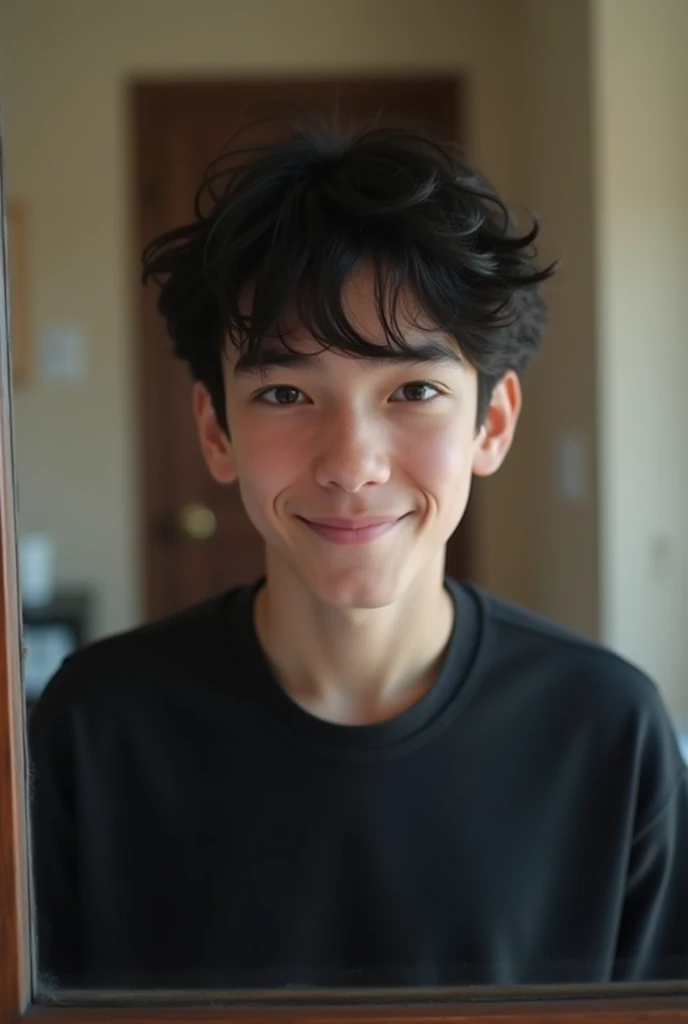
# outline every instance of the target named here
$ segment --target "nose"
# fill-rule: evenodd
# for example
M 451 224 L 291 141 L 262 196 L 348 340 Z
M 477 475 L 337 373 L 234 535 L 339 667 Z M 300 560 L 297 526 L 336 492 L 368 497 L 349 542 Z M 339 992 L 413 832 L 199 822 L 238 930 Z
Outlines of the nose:
M 386 483 L 390 476 L 390 458 L 387 440 L 383 426 L 352 412 L 346 412 L 333 417 L 328 429 L 323 431 L 315 465 L 315 478 L 322 487 L 336 487 L 350 493 L 355 493 L 369 485 Z

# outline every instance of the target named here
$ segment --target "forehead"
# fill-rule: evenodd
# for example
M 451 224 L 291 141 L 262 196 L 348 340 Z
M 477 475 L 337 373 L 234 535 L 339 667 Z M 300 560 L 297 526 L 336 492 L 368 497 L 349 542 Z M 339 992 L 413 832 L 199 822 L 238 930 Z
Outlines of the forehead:
M 465 362 L 455 338 L 438 327 L 426 313 L 412 290 L 407 287 L 400 288 L 393 304 L 391 295 L 382 297 L 377 293 L 375 274 L 365 265 L 351 273 L 343 284 L 340 297 L 340 318 L 332 318 L 331 335 L 326 325 L 318 325 L 317 338 L 309 327 L 300 320 L 298 304 L 294 301 L 285 308 L 279 322 L 270 333 L 262 336 L 257 351 L 242 354 L 241 346 L 230 344 L 227 352 L 228 360 L 237 373 L 250 372 L 259 367 L 322 365 L 326 351 L 367 363 L 407 363 L 430 362 L 464 366 Z M 243 305 L 245 315 L 252 316 L 253 289 L 246 289 Z M 361 345 L 351 343 L 354 337 Z
M 448 369 L 466 369 L 466 365 L 457 348 L 439 338 L 430 338 L 410 344 L 406 350 L 395 349 L 386 344 L 380 346 L 380 354 L 366 356 L 348 352 L 340 352 L 335 348 L 329 349 L 311 337 L 288 344 L 277 342 L 273 345 L 268 345 L 261 351 L 260 360 L 251 360 L 241 357 L 235 346 L 230 346 L 229 364 L 236 376 L 251 375 L 281 368 L 297 368 L 313 370 L 328 368 L 328 358 L 345 358 L 362 365 L 371 367 L 430 364 Z

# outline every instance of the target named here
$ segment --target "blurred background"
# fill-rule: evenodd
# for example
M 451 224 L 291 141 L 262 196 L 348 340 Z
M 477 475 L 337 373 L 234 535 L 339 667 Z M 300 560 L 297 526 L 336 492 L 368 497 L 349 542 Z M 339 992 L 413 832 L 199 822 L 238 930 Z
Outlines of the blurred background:
M 368 110 L 384 93 L 405 112 L 420 108 L 451 119 L 468 155 L 511 202 L 542 217 L 541 257 L 563 261 L 547 293 L 552 316 L 545 353 L 526 380 L 524 412 L 515 447 L 498 476 L 476 484 L 460 561 L 464 573 L 500 594 L 613 647 L 654 676 L 680 729 L 688 719 L 688 280 L 688 2 L 677 0 L 193 0 L 0 0 L 0 95 L 10 247 L 17 473 L 28 647 L 27 682 L 36 693 L 68 647 L 130 626 L 160 611 L 160 592 L 171 588 L 155 571 L 175 529 L 192 553 L 218 530 L 221 517 L 194 472 L 177 477 L 173 496 L 156 477 L 174 478 L 176 457 L 189 440 L 182 404 L 156 412 L 170 388 L 181 396 L 181 377 L 168 378 L 145 346 L 160 334 L 137 284 L 137 255 L 146 232 L 189 209 L 198 170 L 242 93 L 270 91 L 270 80 L 298 81 L 311 92 L 329 79 Z M 172 520 L 159 510 L 176 501 Z

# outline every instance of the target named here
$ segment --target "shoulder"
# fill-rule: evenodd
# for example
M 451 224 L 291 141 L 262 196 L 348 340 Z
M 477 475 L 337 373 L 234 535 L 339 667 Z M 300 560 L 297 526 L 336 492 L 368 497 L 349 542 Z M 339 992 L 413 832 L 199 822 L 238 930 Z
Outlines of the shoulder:
M 494 595 L 480 587 L 470 585 L 481 605 L 485 634 L 491 638 L 491 645 L 498 666 L 509 664 L 515 668 L 518 658 L 532 677 L 537 678 L 539 673 L 552 685 L 575 685 L 579 699 L 589 688 L 598 696 L 621 696 L 640 703 L 661 701 L 656 684 L 642 669 L 600 642 L 577 633 L 521 606 Z
M 479 587 L 470 586 L 482 607 L 484 646 L 489 649 L 489 671 L 500 687 L 517 689 L 551 723 L 557 722 L 588 737 L 589 755 L 604 749 L 617 767 L 635 778 L 639 787 L 639 804 L 647 806 L 661 802 L 675 786 L 686 767 L 678 742 L 678 736 L 657 683 L 641 668 L 599 642 L 582 636 L 526 609 L 491 594 Z
M 66 658 L 57 672 L 48 683 L 30 718 L 30 730 L 36 733 L 47 725 L 85 715 L 96 709 L 101 717 L 104 711 L 113 711 L 132 697 L 138 705 L 163 689 L 170 695 L 178 681 L 196 679 L 217 670 L 221 638 L 227 639 L 229 630 L 222 630 L 224 612 L 230 614 L 230 594 L 223 594 L 172 615 L 98 640 L 85 646 Z

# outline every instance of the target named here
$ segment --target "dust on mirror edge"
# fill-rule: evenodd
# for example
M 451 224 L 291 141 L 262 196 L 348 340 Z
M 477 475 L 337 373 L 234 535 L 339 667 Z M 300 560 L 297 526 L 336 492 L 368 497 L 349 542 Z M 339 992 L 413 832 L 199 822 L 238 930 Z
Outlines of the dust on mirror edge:
M 505 356 L 480 369 L 477 324 L 464 323 L 460 343 L 441 320 L 443 290 L 429 279 L 415 216 L 439 250 L 441 228 L 423 189 L 440 180 L 437 202 L 466 217 L 467 192 L 460 163 L 444 179 L 434 151 L 420 138 L 367 134 L 359 143 L 310 137 L 274 148 L 266 165 L 254 169 L 254 192 L 262 204 L 289 167 L 293 181 L 321 203 L 306 225 L 291 192 L 281 193 L 262 236 L 261 258 L 285 286 L 282 306 L 264 287 L 258 260 L 251 284 L 268 309 L 288 321 L 290 343 L 302 358 L 273 361 L 261 373 L 247 342 L 241 352 L 231 346 L 198 381 L 189 414 L 203 470 L 215 484 L 197 502 L 191 493 L 178 532 L 196 546 L 222 530 L 219 508 L 234 518 L 234 539 L 250 547 L 237 504 L 220 504 L 219 492 L 241 481 L 243 502 L 267 549 L 267 580 L 257 573 L 181 604 L 150 625 L 109 625 L 84 566 L 107 538 L 83 534 L 88 556 L 69 563 L 76 552 L 59 549 L 46 506 L 22 507 L 43 471 L 53 481 L 63 475 L 56 467 L 42 467 L 36 416 L 44 399 L 51 415 L 65 416 L 76 392 L 88 390 L 91 339 L 73 311 L 74 325 L 51 321 L 46 313 L 32 363 L 15 392 L 25 683 L 35 805 L 33 851 L 50 920 L 39 927 L 39 958 L 49 951 L 39 983 L 41 999 L 140 998 L 143 989 L 306 1000 L 323 988 L 342 996 L 403 988 L 408 992 L 467 992 L 481 997 L 529 992 L 534 985 L 578 992 L 590 986 L 659 982 L 676 991 L 688 977 L 688 703 L 592 631 L 478 579 L 445 579 L 438 553 L 467 502 L 471 474 L 487 478 L 500 469 L 514 439 L 521 403 L 521 381 Z M 404 291 L 395 326 L 402 346 L 432 350 L 376 361 L 387 342 L 376 287 L 377 232 L 389 226 L 350 186 L 362 168 L 374 176 L 374 155 L 395 170 L 379 170 L 370 189 L 397 201 L 399 174 L 408 174 L 406 206 L 393 207 L 393 237 L 400 240 L 429 292 Z M 473 194 L 473 245 L 502 263 L 498 296 L 537 334 L 542 314 L 529 238 L 501 249 L 499 223 Z M 148 275 L 162 274 L 176 346 L 190 353 L 195 325 L 183 319 L 192 270 L 208 242 L 209 221 L 146 250 Z M 6 194 L 13 340 L 33 331 L 30 294 L 39 214 Z M 289 284 L 299 256 L 315 251 L 318 269 L 303 294 L 310 321 L 334 348 L 315 352 L 312 332 L 293 319 Z M 560 437 L 560 500 L 565 507 L 586 456 L 580 435 Z M 229 194 L 237 250 L 254 244 L 252 192 Z M 220 243 L 208 250 L 217 281 L 238 280 L 242 262 Z M 338 301 L 371 359 L 351 358 L 351 336 L 340 329 Z M 454 244 L 444 272 L 456 283 L 471 252 Z M 233 328 L 248 301 L 244 289 L 224 296 Z M 667 573 L 668 539 L 653 538 L 656 573 Z M 337 261 L 364 252 L 355 273 L 341 278 Z M 206 311 L 213 292 L 196 284 L 194 310 Z M 59 515 L 76 508 L 53 494 Z M 285 354 L 284 338 L 272 343 L 268 355 Z M 30 422 L 34 434 L 25 444 L 20 430 Z M 354 218 L 365 241 L 346 230 Z

